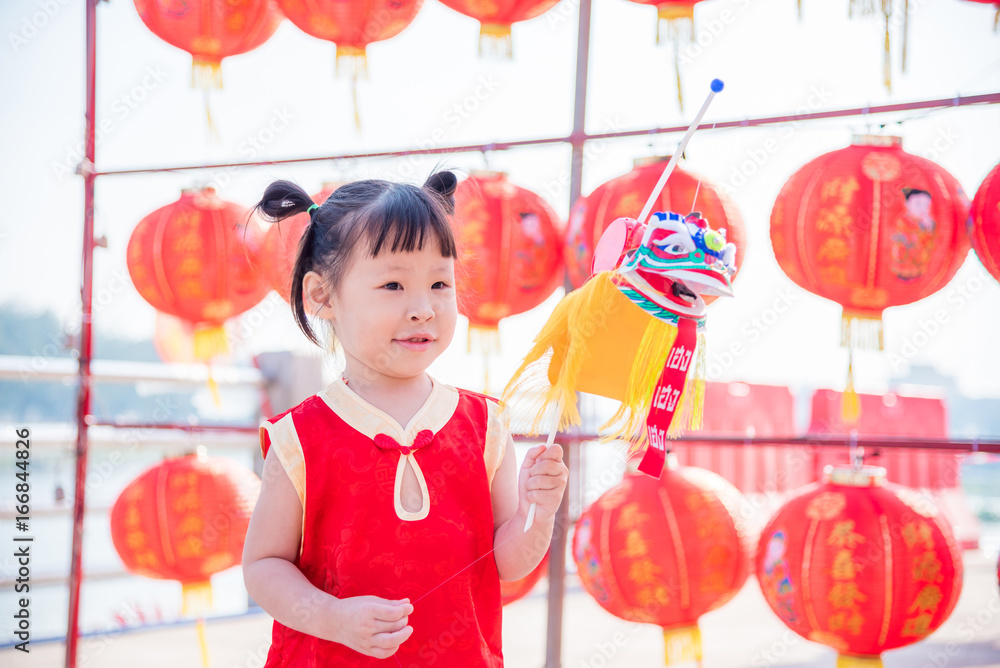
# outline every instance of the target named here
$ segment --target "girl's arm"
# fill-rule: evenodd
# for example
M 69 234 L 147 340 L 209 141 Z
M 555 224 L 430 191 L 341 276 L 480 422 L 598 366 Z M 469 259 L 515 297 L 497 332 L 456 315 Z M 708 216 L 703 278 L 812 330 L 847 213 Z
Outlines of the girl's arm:
M 299 553 L 303 508 L 294 487 L 272 447 L 265 458 L 260 494 L 249 524 L 243 552 L 243 570 L 246 589 L 252 598 L 277 621 L 290 628 L 322 639 L 340 643 L 366 655 L 381 658 L 390 657 L 413 630 L 406 623 L 412 608 L 408 600 L 392 601 L 372 596 L 339 599 L 314 586 L 293 563 Z
M 520 469 L 517 468 L 513 440 L 509 437 L 501 463 L 494 476 L 491 494 L 495 524 L 495 557 L 501 581 L 513 581 L 525 577 L 539 564 L 550 544 L 556 513 L 566 487 L 568 470 L 562 461 L 562 447 L 556 444 L 546 449 L 544 445 L 534 447 L 528 452 Z M 532 528 L 524 532 L 529 507 L 534 501 L 538 504 Z

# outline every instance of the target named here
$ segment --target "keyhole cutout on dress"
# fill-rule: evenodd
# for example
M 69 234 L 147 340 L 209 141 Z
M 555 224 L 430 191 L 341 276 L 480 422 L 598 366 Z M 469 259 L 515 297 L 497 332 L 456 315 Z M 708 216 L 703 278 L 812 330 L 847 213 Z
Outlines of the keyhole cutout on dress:
M 405 461 L 400 496 L 400 503 L 405 511 L 413 513 L 419 512 L 423 506 L 423 498 L 419 483 L 411 462 L 408 457 L 404 457 Z

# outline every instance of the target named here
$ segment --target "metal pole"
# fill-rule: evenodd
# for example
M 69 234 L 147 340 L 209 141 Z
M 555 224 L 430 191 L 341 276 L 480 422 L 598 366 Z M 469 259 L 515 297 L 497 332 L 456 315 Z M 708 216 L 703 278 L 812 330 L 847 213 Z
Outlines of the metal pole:
M 375 152 L 240 162 L 115 169 L 98 172 L 96 176 L 113 176 L 228 168 L 255 167 L 316 162 L 332 162 L 342 160 L 370 159 L 426 155 L 509 150 L 521 147 L 548 145 L 560 143 L 573 143 L 575 135 L 579 141 L 647 136 L 660 134 L 683 133 L 689 129 L 689 125 L 647 128 L 626 131 L 589 134 L 583 132 L 565 137 L 554 137 L 479 144 L 445 146 L 423 149 L 403 149 Z M 708 131 L 742 127 L 752 127 L 824 119 L 851 117 L 925 109 L 943 109 L 976 105 L 1000 104 L 1000 92 L 985 94 L 902 103 L 757 118 L 748 118 L 699 124 L 697 130 Z
M 569 511 L 569 492 L 567 488 L 557 513 L 550 547 L 546 650 L 545 668 L 561 668 L 561 659 L 566 562 L 566 548 L 570 522 Z M 591 11 L 591 0 L 580 0 L 579 11 L 573 131 L 569 139 L 572 146 L 569 203 L 570 211 L 582 193 L 582 179 L 584 155 L 584 145 L 586 141 L 586 109 L 589 62 Z M 575 456 L 573 443 L 566 443 L 563 462 L 569 467 L 571 456 Z M 567 292 L 573 288 L 565 276 L 565 285 Z
M 76 443 L 76 467 L 73 518 L 73 532 L 65 668 L 76 668 L 81 577 L 88 438 L 87 418 L 90 412 L 91 390 L 90 364 L 92 351 L 92 292 L 94 240 L 95 144 L 96 110 L 96 40 L 97 0 L 86 0 L 86 102 L 85 159 L 80 168 L 80 172 L 84 178 L 84 195 L 82 281 L 81 295 L 82 305 L 78 375 L 78 389 L 76 415 L 77 436 Z

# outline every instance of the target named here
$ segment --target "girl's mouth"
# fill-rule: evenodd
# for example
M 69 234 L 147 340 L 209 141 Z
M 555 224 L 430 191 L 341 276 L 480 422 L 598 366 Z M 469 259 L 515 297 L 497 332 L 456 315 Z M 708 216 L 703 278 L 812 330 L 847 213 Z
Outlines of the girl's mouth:
M 395 342 L 407 349 L 420 351 L 428 349 L 433 340 L 432 338 L 421 336 L 416 336 L 405 339 L 396 339 Z

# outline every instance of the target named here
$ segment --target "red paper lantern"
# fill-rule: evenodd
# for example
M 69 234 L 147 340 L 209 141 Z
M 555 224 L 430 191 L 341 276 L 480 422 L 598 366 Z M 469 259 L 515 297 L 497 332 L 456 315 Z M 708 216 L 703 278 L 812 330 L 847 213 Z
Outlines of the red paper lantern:
M 970 233 L 972 244 L 980 260 L 993 277 L 1000 281 L 1000 162 L 988 174 L 978 189 L 973 201 L 970 218 Z
M 460 310 L 475 327 L 495 329 L 501 319 L 534 308 L 550 296 L 561 283 L 563 267 L 561 249 L 562 230 L 557 215 L 539 195 L 508 182 L 505 174 L 494 172 L 475 172 L 456 189 L 454 224 L 459 250 L 462 256 L 458 282 Z
M 968 243 L 965 227 L 970 205 L 958 181 L 937 164 L 903 151 L 898 136 L 856 137 L 852 146 L 822 155 L 805 165 L 785 183 L 772 209 L 770 235 L 775 257 L 787 277 L 808 291 L 841 304 L 844 309 L 844 345 L 882 349 L 881 313 L 885 308 L 914 302 L 938 291 L 953 277 L 967 255 Z
M 833 647 L 841 654 L 838 667 L 882 666 L 880 656 L 885 651 L 917 642 L 938 628 L 948 618 L 961 592 L 963 564 L 949 524 L 927 498 L 908 488 L 885 482 L 885 470 L 877 467 L 828 467 L 823 482 L 808 486 L 775 514 L 763 531 L 757 548 L 756 565 L 758 580 L 768 604 L 789 628 L 805 638 Z
M 193 55 L 192 83 L 206 89 L 212 85 L 221 89 L 221 62 L 223 58 L 248 52 L 263 44 L 276 30 L 282 18 L 272 0 L 133 0 L 144 24 L 156 35 L 168 43 Z
M 633 170 L 598 187 L 589 195 L 577 201 L 570 214 L 567 236 L 565 258 L 569 279 L 574 288 L 580 288 L 591 275 L 595 248 L 606 227 L 619 217 L 637 218 L 660 177 L 669 157 L 658 157 L 649 159 L 636 160 Z M 742 266 L 746 248 L 746 230 L 740 213 L 726 193 L 711 182 L 676 166 L 654 206 L 653 211 L 673 211 L 683 215 L 695 210 L 700 211 L 714 229 L 726 228 L 727 241 L 734 243 L 737 249 L 736 260 L 737 270 Z M 714 301 L 715 297 L 707 296 L 705 302 Z
M 277 224 L 272 224 L 268 226 L 261 244 L 260 252 L 256 254 L 256 261 L 265 280 L 285 301 L 290 303 L 291 281 L 300 241 L 303 234 L 310 221 L 310 216 L 306 213 L 300 213 L 284 220 Z M 321 206 L 326 200 L 341 184 L 337 183 L 324 183 L 321 191 L 312 196 L 313 201 Z
M 362 2 L 346 2 L 342 0 L 279 0 L 282 11 L 299 29 L 314 37 L 336 43 L 336 64 L 338 72 L 341 61 L 350 61 L 354 90 L 353 97 L 355 124 L 360 129 L 360 116 L 357 97 L 357 80 L 360 73 L 367 75 L 366 47 L 371 43 L 388 39 L 397 35 L 411 23 L 422 6 L 424 0 L 366 0 Z
M 606 610 L 625 620 L 661 625 L 665 633 L 667 664 L 701 659 L 698 617 L 728 602 L 743 586 L 749 571 L 749 548 L 743 522 L 735 510 L 743 499 L 736 489 L 716 473 L 692 467 L 677 467 L 675 458 L 670 456 L 660 479 L 642 474 L 627 473 L 623 481 L 600 497 L 578 520 L 573 540 L 573 554 L 584 589 Z
M 503 607 L 522 598 L 532 591 L 542 577 L 548 571 L 549 555 L 547 551 L 541 562 L 526 576 L 519 580 L 510 582 L 504 581 L 500 581 L 501 589 L 501 600 Z
M 244 538 L 260 486 L 257 476 L 231 460 L 193 455 L 167 460 L 143 473 L 125 488 L 114 503 L 110 518 L 111 531 L 114 547 L 130 572 L 148 577 L 181 581 L 184 593 L 184 615 L 193 609 L 202 613 L 206 604 L 210 605 L 210 575 L 241 563 Z
M 464 15 L 477 20 L 481 23 L 480 38 L 480 54 L 484 45 L 495 45 L 496 50 L 508 58 L 512 58 L 512 42 L 511 38 L 512 24 L 538 17 L 556 5 L 560 0 L 442 0 L 442 4 Z
M 180 199 L 151 213 L 141 220 L 132 233 L 127 250 L 127 265 L 133 284 L 141 296 L 156 309 L 195 324 L 195 355 L 203 361 L 228 349 L 222 323 L 256 305 L 266 294 L 268 289 L 262 278 L 255 272 L 248 258 L 250 251 L 247 246 L 259 243 L 257 226 L 246 227 L 246 210 L 239 205 L 221 200 L 211 188 L 182 191 Z

